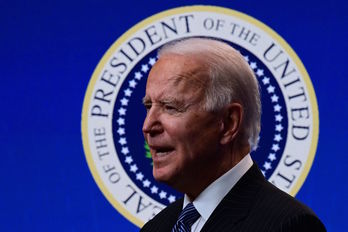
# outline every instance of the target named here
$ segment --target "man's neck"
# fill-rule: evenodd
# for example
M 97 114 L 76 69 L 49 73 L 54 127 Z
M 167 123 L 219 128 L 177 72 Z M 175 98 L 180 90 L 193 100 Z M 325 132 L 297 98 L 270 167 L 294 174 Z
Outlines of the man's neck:
M 188 198 L 192 201 L 212 183 L 234 167 L 245 157 L 249 154 L 250 150 L 250 146 L 244 146 L 237 151 L 230 150 L 230 153 L 222 157 L 221 161 L 218 163 L 218 167 L 212 167 L 206 172 L 202 171 L 202 172 L 196 175 L 195 181 L 191 181 L 190 180 L 191 184 L 186 186 L 187 187 L 181 191 L 186 194 Z

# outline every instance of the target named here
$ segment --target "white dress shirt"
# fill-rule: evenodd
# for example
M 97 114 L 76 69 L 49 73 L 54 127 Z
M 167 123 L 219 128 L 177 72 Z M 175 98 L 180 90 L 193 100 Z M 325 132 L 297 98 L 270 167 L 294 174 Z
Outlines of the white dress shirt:
M 195 207 L 201 216 L 192 226 L 191 229 L 192 232 L 199 232 L 202 228 L 212 213 L 221 201 L 226 195 L 230 190 L 249 169 L 253 164 L 250 154 L 247 154 L 240 162 L 227 172 L 217 179 L 212 183 L 192 202 Z M 185 195 L 184 198 L 183 209 L 190 201 L 187 195 Z

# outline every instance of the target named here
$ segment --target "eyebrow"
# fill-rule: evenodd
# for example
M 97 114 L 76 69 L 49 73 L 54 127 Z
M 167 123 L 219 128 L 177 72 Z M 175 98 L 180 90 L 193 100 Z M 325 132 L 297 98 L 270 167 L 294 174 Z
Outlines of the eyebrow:
M 177 99 L 173 97 L 171 97 L 167 98 L 169 97 L 161 99 L 158 102 L 162 104 L 171 103 L 180 104 L 180 101 Z M 152 102 L 150 98 L 148 96 L 144 96 L 142 100 L 143 104 L 146 104 Z
M 151 100 L 146 96 L 145 95 L 142 99 L 142 103 L 145 104 L 150 102 Z

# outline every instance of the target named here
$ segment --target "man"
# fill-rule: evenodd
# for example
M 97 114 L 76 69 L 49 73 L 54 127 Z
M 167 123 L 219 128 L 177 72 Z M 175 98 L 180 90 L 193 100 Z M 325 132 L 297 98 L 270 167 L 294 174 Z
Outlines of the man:
M 184 198 L 177 201 L 167 207 L 145 225 L 141 231 L 255 231 L 325 231 L 324 226 L 311 210 L 266 181 L 249 154 L 251 149 L 256 149 L 260 127 L 261 106 L 258 83 L 252 71 L 239 53 L 224 42 L 200 38 L 191 38 L 166 45 L 159 51 L 159 59 L 150 72 L 143 101 L 148 112 L 143 127 L 144 136 L 149 146 L 153 160 L 153 174 L 156 180 L 163 182 L 185 194 Z

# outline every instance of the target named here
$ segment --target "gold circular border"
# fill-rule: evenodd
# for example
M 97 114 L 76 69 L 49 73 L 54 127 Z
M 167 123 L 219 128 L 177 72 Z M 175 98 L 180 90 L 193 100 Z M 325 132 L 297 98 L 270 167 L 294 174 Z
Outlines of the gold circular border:
M 234 10 L 222 7 L 197 5 L 195 6 L 188 6 L 175 8 L 158 13 L 140 22 L 131 28 L 118 39 L 114 42 L 101 59 L 93 73 L 88 85 L 83 104 L 81 126 L 83 147 L 88 165 L 94 179 L 104 195 L 113 206 L 126 218 L 139 227 L 143 227 L 144 223 L 131 214 L 131 213 L 114 198 L 102 181 L 97 171 L 93 161 L 88 138 L 88 111 L 93 89 L 100 73 L 108 60 L 116 49 L 130 37 L 140 29 L 153 22 L 161 18 L 178 14 L 196 11 L 197 12 L 212 12 L 235 16 L 257 26 L 266 32 L 282 46 L 294 61 L 303 77 L 308 91 L 313 115 L 313 135 L 308 158 L 303 170 L 295 185 L 290 192 L 291 195 L 295 196 L 303 184 L 308 174 L 313 162 L 317 146 L 319 131 L 319 122 L 318 109 L 316 97 L 310 78 L 303 64 L 297 55 L 285 40 L 265 24 L 250 16 Z

